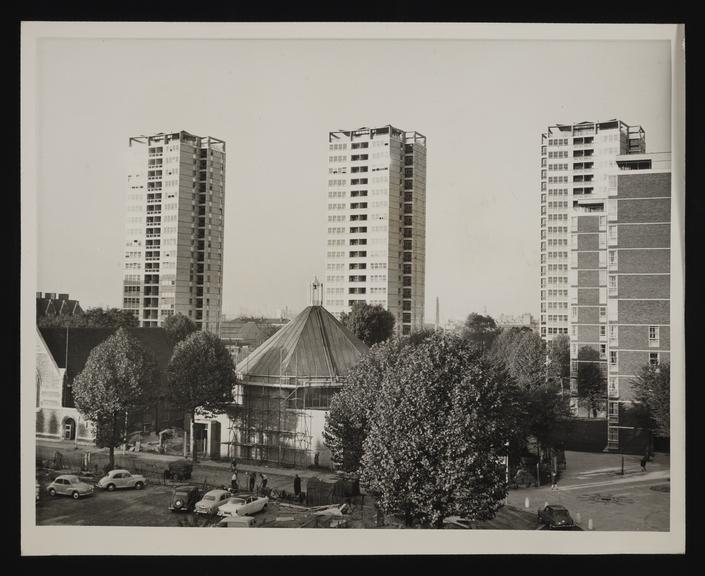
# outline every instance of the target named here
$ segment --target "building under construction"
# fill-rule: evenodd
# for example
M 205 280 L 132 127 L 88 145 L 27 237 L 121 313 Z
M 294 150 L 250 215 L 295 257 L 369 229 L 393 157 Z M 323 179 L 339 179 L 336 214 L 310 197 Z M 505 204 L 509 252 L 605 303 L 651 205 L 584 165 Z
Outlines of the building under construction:
M 197 418 L 195 438 L 200 440 L 201 449 L 212 456 L 303 467 L 313 464 L 330 466 L 330 453 L 323 441 L 323 430 L 331 399 L 344 382 L 347 373 L 369 348 L 320 305 L 313 305 L 306 308 L 292 321 L 281 329 L 237 365 L 238 382 L 235 389 L 235 401 L 227 413 L 210 419 Z

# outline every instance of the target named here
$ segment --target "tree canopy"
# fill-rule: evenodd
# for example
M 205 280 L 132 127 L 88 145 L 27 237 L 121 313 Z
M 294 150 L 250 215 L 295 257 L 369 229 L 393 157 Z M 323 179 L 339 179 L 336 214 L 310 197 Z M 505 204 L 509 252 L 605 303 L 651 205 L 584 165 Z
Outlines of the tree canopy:
M 37 325 L 42 328 L 52 328 L 56 327 L 69 328 L 106 328 L 117 329 L 122 327 L 127 328 L 139 326 L 138 320 L 131 311 L 114 308 L 105 308 L 95 307 L 87 309 L 83 314 L 65 315 L 52 315 L 39 317 L 37 321 Z
M 370 305 L 364 302 L 356 302 L 352 305 L 350 313 L 345 313 L 341 314 L 341 323 L 352 332 L 362 341 L 369 346 L 382 342 L 390 338 L 394 332 L 395 319 L 393 314 L 380 305 Z
M 470 313 L 465 322 L 462 333 L 464 338 L 480 349 L 481 353 L 485 353 L 490 351 L 495 338 L 499 334 L 499 330 L 494 319 L 488 315 L 483 315 L 476 313 Z
M 495 339 L 489 353 L 491 358 L 496 361 L 502 362 L 509 373 L 520 387 L 532 387 L 543 385 L 546 379 L 546 359 L 545 344 L 543 340 L 529 328 L 511 328 L 500 331 Z
M 649 427 L 652 432 L 658 436 L 666 438 L 670 437 L 670 363 L 644 365 L 631 383 L 636 401 L 642 404 L 646 409 Z
M 505 467 L 500 456 L 505 450 L 504 445 L 516 428 L 517 401 L 504 371 L 482 355 L 477 348 L 461 337 L 439 332 L 428 332 L 414 338 L 396 338 L 373 348 L 350 373 L 342 391 L 334 397 L 326 427 L 326 442 L 333 452 L 334 461 L 342 462 L 344 469 L 358 471 L 364 484 L 377 496 L 379 506 L 386 513 L 402 514 L 406 522 L 440 527 L 444 518 L 452 514 L 477 519 L 492 518 L 506 490 Z
M 556 335 L 547 345 L 548 365 L 548 378 L 559 384 L 564 384 L 569 382 L 570 376 L 570 340 L 567 334 Z
M 167 333 L 171 341 L 175 344 L 183 340 L 198 329 L 196 325 L 189 317 L 179 313 L 167 317 L 163 322 L 162 327 Z
M 599 361 L 600 357 L 598 351 L 589 346 L 582 346 L 578 352 L 577 386 L 579 398 L 586 400 L 591 413 L 596 416 L 606 396 L 606 380 Z
M 229 404 L 233 402 L 233 387 L 235 383 L 234 365 L 230 354 L 221 340 L 210 332 L 198 331 L 191 334 L 176 345 L 167 370 L 167 378 L 170 394 L 170 402 L 189 413 L 193 425 L 196 413 L 219 413 L 224 411 Z
M 127 413 L 143 409 L 150 390 L 154 389 L 159 377 L 155 360 L 142 346 L 139 340 L 129 335 L 125 329 L 120 329 L 92 350 L 81 373 L 77 375 L 73 382 L 73 396 L 76 407 L 83 416 L 96 424 L 96 445 L 110 448 L 110 465 L 114 467 L 114 448 L 125 441 L 125 422 Z

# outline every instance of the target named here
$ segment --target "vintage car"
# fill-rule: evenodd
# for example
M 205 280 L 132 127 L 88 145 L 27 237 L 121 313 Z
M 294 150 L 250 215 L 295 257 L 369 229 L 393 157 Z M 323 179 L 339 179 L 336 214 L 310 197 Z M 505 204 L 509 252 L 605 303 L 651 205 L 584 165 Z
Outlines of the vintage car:
M 47 487 L 47 491 L 51 496 L 62 495 L 69 495 L 78 500 L 81 496 L 87 496 L 93 494 L 94 490 L 93 486 L 84 482 L 77 475 L 59 475 Z
M 179 461 L 170 462 L 164 473 L 165 477 L 169 479 L 177 480 L 177 481 L 190 479 L 192 474 L 193 466 L 192 462 L 185 460 L 177 460 Z
M 260 497 L 250 494 L 243 494 L 230 497 L 226 503 L 219 507 L 217 515 L 222 516 L 243 516 L 256 513 L 262 511 L 267 505 L 269 500 L 268 497 Z
M 242 528 L 253 527 L 255 524 L 255 519 L 250 516 L 241 516 L 236 515 L 232 516 L 226 516 L 221 519 L 214 527 L 227 528 Z
M 572 529 L 575 525 L 575 524 L 568 511 L 564 506 L 552 504 L 554 505 L 547 505 L 538 511 L 538 518 L 539 522 L 545 525 L 549 529 Z
M 196 503 L 194 509 L 196 513 L 213 515 L 217 513 L 220 506 L 224 505 L 232 495 L 229 491 L 222 489 L 215 489 L 206 493 L 201 500 Z
M 136 474 L 131 474 L 127 469 L 115 469 L 117 470 L 112 470 L 105 476 L 100 479 L 96 485 L 98 488 L 105 489 L 109 491 L 113 491 L 117 488 L 133 488 L 140 490 L 146 485 L 147 481 L 144 476 Z
M 202 497 L 202 491 L 200 487 L 192 485 L 182 485 L 176 487 L 173 491 L 169 508 L 172 512 L 183 511 L 193 511 L 196 504 Z

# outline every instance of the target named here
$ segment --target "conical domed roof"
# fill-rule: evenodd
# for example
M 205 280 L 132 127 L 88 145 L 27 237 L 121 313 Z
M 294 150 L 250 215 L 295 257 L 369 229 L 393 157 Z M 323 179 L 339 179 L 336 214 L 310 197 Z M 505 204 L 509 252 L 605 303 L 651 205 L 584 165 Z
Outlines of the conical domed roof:
M 344 376 L 369 348 L 321 306 L 308 306 L 296 318 L 278 331 L 237 365 L 237 372 L 244 381 L 255 381 L 272 382 L 280 376 L 317 379 L 336 379 Z

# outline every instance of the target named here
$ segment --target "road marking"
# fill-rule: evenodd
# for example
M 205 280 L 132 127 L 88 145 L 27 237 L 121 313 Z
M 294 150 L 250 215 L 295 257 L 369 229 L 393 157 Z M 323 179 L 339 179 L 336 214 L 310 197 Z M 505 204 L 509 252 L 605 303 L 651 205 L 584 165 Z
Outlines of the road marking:
M 572 485 L 566 486 L 559 486 L 558 491 L 567 491 L 592 488 L 606 486 L 643 482 L 656 481 L 662 481 L 670 476 L 670 471 L 663 471 L 659 472 L 648 473 L 648 477 L 646 476 L 630 478 L 618 478 L 606 481 Z

